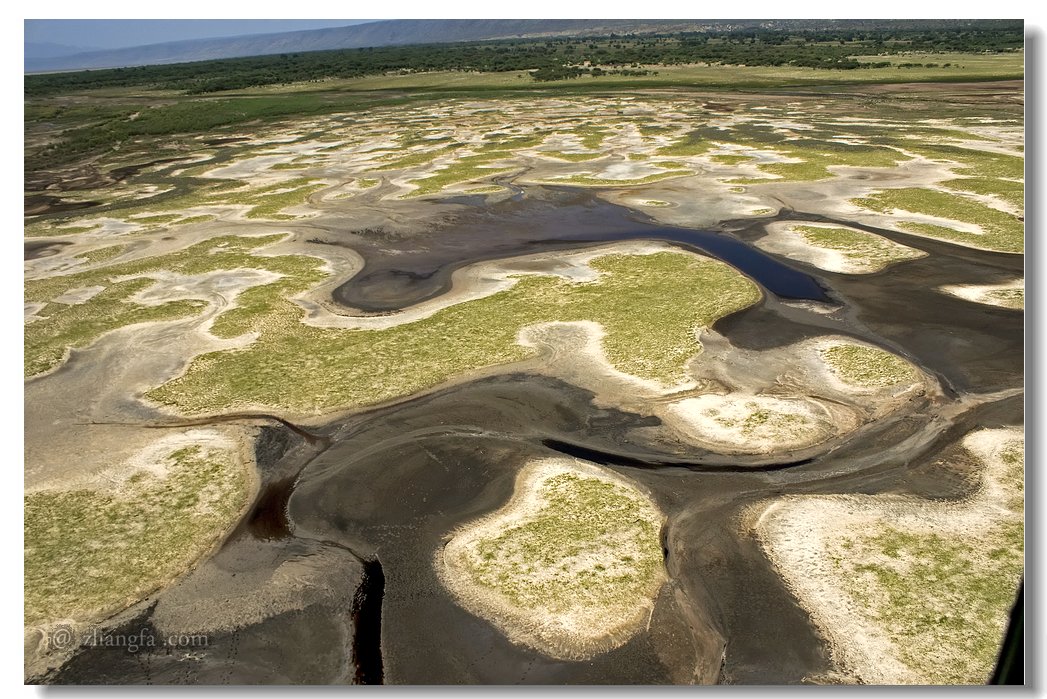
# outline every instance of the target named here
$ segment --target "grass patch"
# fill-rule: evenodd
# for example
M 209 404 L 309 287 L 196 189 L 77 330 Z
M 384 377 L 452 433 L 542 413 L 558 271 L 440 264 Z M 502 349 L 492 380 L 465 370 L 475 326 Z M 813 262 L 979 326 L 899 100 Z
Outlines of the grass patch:
M 440 310 L 429 318 L 380 330 L 350 330 L 312 327 L 301 323 L 302 310 L 282 297 L 291 291 L 313 285 L 287 282 L 248 289 L 239 298 L 240 307 L 218 317 L 211 332 L 229 338 L 256 329 L 259 339 L 244 349 L 210 353 L 196 358 L 185 375 L 150 392 L 149 397 L 191 413 L 212 412 L 250 405 L 277 406 L 304 413 L 367 405 L 415 393 L 473 369 L 520 360 L 533 352 L 515 342 L 519 328 L 540 322 L 587 320 L 601 323 L 608 331 L 602 345 L 610 361 L 620 370 L 641 377 L 674 383 L 682 377 L 685 361 L 701 350 L 693 331 L 759 300 L 758 288 L 725 264 L 680 253 L 663 253 L 639 256 L 609 255 L 594 260 L 591 266 L 604 273 L 596 283 L 576 283 L 545 276 L 522 276 L 512 289 Z
M 935 684 L 985 684 L 995 665 L 1007 618 L 1024 570 L 1024 443 L 1019 435 L 1002 443 L 988 455 L 982 488 L 967 504 L 956 506 L 974 508 L 970 515 L 985 521 L 974 525 L 962 520 L 915 531 L 890 523 L 864 529 L 840 543 L 846 553 L 835 561 L 846 590 L 868 609 L 867 613 L 886 633 L 904 663 Z
M 269 167 L 269 170 L 279 171 L 284 170 L 303 170 L 308 168 L 308 163 L 288 162 L 284 163 L 277 163 Z
M 1020 181 L 1024 179 L 1024 157 L 951 145 L 920 143 L 913 144 L 902 141 L 906 149 L 937 161 L 956 163 L 952 171 L 959 175 L 976 178 L 1007 179 Z
M 566 152 L 543 151 L 538 154 L 545 157 L 566 161 L 575 162 L 582 162 L 594 160 L 605 156 L 606 154 L 602 152 L 590 153 Z
M 791 229 L 799 232 L 805 241 L 812 245 L 841 252 L 850 260 L 868 268 L 881 269 L 894 262 L 921 257 L 921 252 L 895 243 L 870 233 L 848 228 L 809 226 L 796 226 Z
M 418 187 L 407 196 L 421 196 L 436 193 L 451 185 L 475 180 L 509 171 L 510 168 L 487 167 L 487 164 L 500 159 L 507 154 L 499 152 L 462 157 L 447 167 L 427 177 L 410 181 Z
M 758 403 L 750 401 L 744 405 L 749 412 L 744 419 L 724 416 L 713 417 L 715 421 L 724 427 L 738 430 L 746 437 L 763 439 L 772 438 L 783 438 L 801 433 L 810 429 L 810 420 L 802 415 L 781 412 L 760 407 Z
M 714 162 L 727 165 L 736 165 L 754 160 L 752 156 L 727 154 L 726 154 L 717 154 L 709 156 L 709 159 Z
M 175 301 L 156 306 L 145 306 L 127 302 L 130 296 L 151 286 L 154 282 L 149 279 L 137 279 L 112 284 L 86 302 L 77 304 L 49 303 L 35 315 L 42 318 L 24 327 L 24 374 L 30 376 L 44 372 L 61 362 L 68 349 L 87 346 L 109 331 L 132 324 L 161 320 L 170 320 L 197 314 L 206 306 L 206 302 L 195 300 Z
M 405 156 L 397 158 L 374 169 L 380 171 L 412 168 L 421 165 L 429 164 L 439 157 L 450 153 L 454 151 L 458 148 L 458 144 L 453 144 L 430 150 L 422 151 Z
M 583 147 L 590 150 L 594 150 L 599 149 L 607 136 L 612 135 L 608 129 L 596 126 L 590 123 L 576 127 L 573 132 L 579 139 Z
M 786 181 L 812 181 L 830 178 L 835 175 L 827 169 L 831 166 L 879 167 L 890 168 L 910 158 L 892 149 L 875 146 L 846 144 L 825 140 L 803 139 L 799 141 L 776 145 L 776 149 L 791 158 L 801 159 L 799 163 L 771 163 L 758 165 L 758 170 L 772 175 L 776 175 Z
M 174 222 L 174 224 L 179 226 L 207 222 L 216 219 L 214 215 L 205 214 L 203 215 L 198 215 L 186 217 Z
M 667 156 L 694 156 L 703 155 L 713 148 L 714 144 L 705 138 L 698 132 L 692 132 L 686 136 L 678 139 L 672 143 L 659 148 L 654 152 L 658 155 Z
M 653 507 L 639 494 L 621 485 L 601 479 L 563 473 L 544 480 L 537 489 L 545 505 L 525 521 L 509 525 L 496 536 L 476 541 L 471 556 L 463 556 L 465 571 L 475 584 L 495 590 L 520 609 L 546 609 L 552 612 L 566 612 L 578 607 L 614 609 L 632 604 L 647 595 L 661 564 L 662 554 L 659 539 L 659 517 Z
M 258 188 L 226 192 L 209 197 L 205 203 L 217 205 L 247 205 L 251 207 L 245 215 L 249 219 L 292 220 L 299 217 L 280 213 L 283 209 L 304 204 L 310 195 L 328 186 L 322 182 L 304 177 L 300 177 Z
M 149 224 L 164 224 L 179 220 L 182 216 L 179 214 L 159 214 L 157 215 L 137 215 L 129 219 L 131 222 Z
M 637 186 L 675 177 L 689 176 L 695 174 L 693 170 L 672 170 L 653 174 L 640 178 L 628 179 L 621 179 L 601 178 L 580 174 L 564 177 L 554 178 L 551 182 L 557 184 L 574 184 L 588 186 Z
M 941 182 L 942 186 L 956 191 L 967 192 L 995 197 L 1020 210 L 1024 210 L 1025 190 L 1024 183 L 1010 180 L 981 177 L 977 178 L 960 178 Z
M 880 388 L 894 386 L 904 383 L 914 383 L 917 379 L 917 373 L 910 364 L 898 356 L 878 348 L 849 344 L 840 344 L 821 351 L 823 358 L 836 376 L 847 383 L 870 388 Z
M 885 190 L 873 194 L 869 197 L 850 200 L 853 204 L 882 213 L 890 214 L 897 210 L 933 216 L 978 225 L 985 233 L 979 234 L 960 231 L 941 225 L 903 221 L 898 225 L 903 229 L 941 239 L 1003 252 L 1024 252 L 1024 224 L 1018 217 L 964 197 L 934 190 L 919 188 Z
M 115 488 L 36 492 L 24 496 L 24 623 L 30 625 L 66 618 L 84 619 L 99 617 L 132 604 L 177 575 L 207 551 L 235 519 L 247 500 L 248 485 L 245 473 L 228 452 L 195 446 L 177 450 L 163 458 L 163 477 L 147 471 L 136 472 Z
M 49 221 L 34 221 L 24 226 L 24 237 L 32 238 L 37 237 L 52 237 L 59 236 L 76 235 L 96 230 L 100 227 L 98 224 L 90 225 L 57 225 L 53 222 Z
M 116 257 L 123 253 L 126 249 L 128 245 L 119 244 L 96 249 L 77 255 L 77 257 L 84 260 L 89 264 L 95 264 L 107 261 Z
M 1014 288 L 1010 289 L 995 289 L 986 291 L 984 295 L 988 301 L 1007 308 L 1022 310 L 1025 306 L 1025 291 L 1021 288 Z
M 200 300 L 181 300 L 150 306 L 134 303 L 129 297 L 155 283 L 148 275 L 163 271 L 190 275 L 226 269 L 250 268 L 277 272 L 293 278 L 299 287 L 285 280 L 269 285 L 273 293 L 290 286 L 297 290 L 304 284 L 316 283 L 325 276 L 317 270 L 323 265 L 320 259 L 296 256 L 261 257 L 249 254 L 250 250 L 282 240 L 282 235 L 261 237 L 219 237 L 197 244 L 176 253 L 111 265 L 99 269 L 25 282 L 24 301 L 47 304 L 37 314 L 41 318 L 24 327 L 24 369 L 26 377 L 38 374 L 58 365 L 69 348 L 88 346 L 106 332 L 135 323 L 182 318 L 197 314 L 207 305 Z M 105 289 L 84 303 L 66 304 L 52 301 L 69 291 L 102 285 Z M 113 281 L 131 275 L 144 275 L 137 278 Z M 222 317 L 236 313 L 237 309 Z
M 987 682 L 999 651 L 1003 629 L 998 620 L 1005 618 L 1015 598 L 1017 583 L 1023 572 L 1023 524 L 1014 520 L 957 538 L 933 533 L 912 533 L 886 525 L 875 535 L 851 540 L 853 558 L 886 561 L 856 565 L 853 573 L 840 576 L 855 597 L 872 602 L 875 613 L 906 664 L 938 684 L 983 684 Z

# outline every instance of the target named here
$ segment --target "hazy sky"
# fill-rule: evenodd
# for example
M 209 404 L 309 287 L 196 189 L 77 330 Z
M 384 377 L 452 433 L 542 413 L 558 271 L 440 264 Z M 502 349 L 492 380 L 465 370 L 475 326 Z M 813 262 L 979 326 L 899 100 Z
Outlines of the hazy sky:
M 220 37 L 334 27 L 373 21 L 365 20 L 249 19 L 245 20 L 225 19 L 140 19 L 86 19 L 76 20 L 54 19 L 25 19 L 24 24 L 26 42 L 41 43 L 45 42 L 75 46 L 107 49 L 189 39 Z

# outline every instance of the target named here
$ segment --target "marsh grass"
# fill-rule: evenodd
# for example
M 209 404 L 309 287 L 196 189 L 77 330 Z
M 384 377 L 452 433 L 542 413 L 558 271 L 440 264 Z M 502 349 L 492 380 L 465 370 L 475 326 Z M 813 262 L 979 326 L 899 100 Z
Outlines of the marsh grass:
M 629 606 L 648 595 L 662 560 L 657 512 L 638 494 L 621 485 L 600 479 L 566 473 L 547 478 L 538 488 L 545 505 L 528 518 L 508 526 L 498 536 L 477 540 L 473 556 L 465 557 L 465 568 L 476 584 L 493 589 L 521 609 L 543 609 L 560 614 L 578 608 L 616 609 Z
M 510 154 L 499 151 L 461 157 L 453 163 L 429 176 L 410 181 L 418 187 L 405 197 L 420 196 L 437 193 L 447 187 L 465 182 L 469 182 L 509 171 L 510 168 L 489 167 L 488 164 L 501 160 Z
M 984 684 L 996 663 L 1006 618 L 1014 601 L 1024 567 L 1024 446 L 1022 440 L 1011 440 L 999 454 L 1005 469 L 998 485 L 1011 495 L 995 514 L 991 526 L 971 528 L 951 535 L 932 531 L 909 531 L 887 524 L 844 540 L 843 544 L 849 566 L 838 560 L 836 564 L 848 592 L 867 605 L 906 663 L 931 682 L 943 684 Z
M 811 226 L 796 226 L 792 229 L 799 232 L 808 243 L 815 246 L 840 252 L 849 259 L 860 264 L 877 268 L 882 268 L 894 262 L 921 257 L 922 252 L 895 243 L 870 233 L 848 228 Z
M 714 144 L 696 132 L 677 139 L 671 144 L 666 145 L 659 148 L 654 152 L 658 155 L 667 156 L 696 156 L 703 155 L 713 148 Z
M 458 144 L 452 144 L 433 149 L 421 151 L 400 157 L 394 155 L 390 161 L 373 169 L 380 171 L 403 169 L 411 168 L 431 163 L 439 157 L 453 152 L 458 149 Z
M 1025 191 L 1024 183 L 1010 180 L 984 177 L 977 177 L 973 178 L 958 178 L 942 182 L 942 186 L 956 191 L 967 192 L 995 197 L 1020 210 L 1024 210 L 1025 196 Z
M 1025 305 L 1025 291 L 1021 288 L 1015 288 L 1013 289 L 995 289 L 987 291 L 985 294 L 987 298 L 1005 307 L 1013 309 L 1024 309 Z
M 135 323 L 175 319 L 196 315 L 206 306 L 205 302 L 193 299 L 173 301 L 153 306 L 137 304 L 130 300 L 134 294 L 153 285 L 150 274 L 166 271 L 189 275 L 221 270 L 232 270 L 245 268 L 267 270 L 287 275 L 299 285 L 315 283 L 325 276 L 318 271 L 323 262 L 316 258 L 289 256 L 264 257 L 248 254 L 251 250 L 284 239 L 282 235 L 260 237 L 218 237 L 171 254 L 114 264 L 91 270 L 25 282 L 24 300 L 46 304 L 37 314 L 41 318 L 24 327 L 24 369 L 26 377 L 37 374 L 56 366 L 70 348 L 87 346 L 106 332 Z M 58 303 L 53 300 L 71 290 L 95 286 L 105 287 L 103 291 L 83 303 L 75 304 Z
M 34 492 L 24 496 L 24 624 L 29 625 L 69 618 L 81 620 L 100 617 L 133 603 L 186 569 L 210 548 L 235 519 L 247 500 L 248 484 L 245 472 L 229 452 L 196 446 L 176 450 L 166 457 L 163 477 L 141 470 L 116 487 Z
M 542 151 L 537 154 L 543 157 L 572 162 L 585 162 L 603 157 L 607 154 L 603 152 L 596 152 L 592 153 L 580 152 Z
M 903 359 L 887 351 L 877 348 L 851 344 L 838 344 L 822 351 L 822 357 L 834 373 L 843 381 L 863 387 L 878 388 L 893 386 L 904 383 L 913 383 L 918 377 L 913 367 Z
M 715 154 L 708 157 L 710 160 L 716 163 L 727 165 L 736 165 L 754 160 L 753 156 L 745 155 L 723 154 Z
M 923 188 L 904 188 L 879 191 L 865 198 L 851 199 L 852 204 L 882 213 L 891 214 L 896 210 L 928 215 L 978 225 L 985 234 L 960 231 L 942 225 L 904 221 L 897 224 L 903 229 L 928 236 L 1003 252 L 1024 252 L 1024 223 L 1019 217 L 962 196 Z
M 602 178 L 579 174 L 554 178 L 551 183 L 562 183 L 589 186 L 617 186 L 621 187 L 642 185 L 666 179 L 694 175 L 694 170 L 681 169 L 655 173 L 641 178 L 625 179 Z
M 278 283 L 252 288 L 239 295 L 239 307 L 217 318 L 211 332 L 226 338 L 257 330 L 260 337 L 247 348 L 204 354 L 195 360 L 184 375 L 150 392 L 148 397 L 190 413 L 212 412 L 250 405 L 267 405 L 307 413 L 367 405 L 414 393 L 474 369 L 519 360 L 533 353 L 515 342 L 520 328 L 545 321 L 596 321 L 607 330 L 602 346 L 608 358 L 621 372 L 673 384 L 684 376 L 684 362 L 701 350 L 694 331 L 755 302 L 761 297 L 755 285 L 723 263 L 680 253 L 667 252 L 650 255 L 606 255 L 590 263 L 602 274 L 597 282 L 577 283 L 545 276 L 522 276 L 511 289 L 446 308 L 425 319 L 380 330 L 346 330 L 308 326 L 301 322 L 302 311 L 283 297 L 317 282 L 294 275 Z

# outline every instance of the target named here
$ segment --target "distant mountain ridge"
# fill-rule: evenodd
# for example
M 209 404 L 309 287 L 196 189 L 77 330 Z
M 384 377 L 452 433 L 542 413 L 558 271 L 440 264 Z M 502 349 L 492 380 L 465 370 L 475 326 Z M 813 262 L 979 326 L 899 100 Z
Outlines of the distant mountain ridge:
M 24 72 L 66 71 L 175 63 L 272 54 L 400 45 L 520 38 L 566 36 L 604 36 L 614 33 L 671 33 L 691 31 L 740 29 L 750 27 L 809 28 L 840 26 L 870 27 L 891 22 L 886 20 L 766 20 L 750 19 L 730 20 L 522 19 L 412 20 L 378 21 L 341 27 L 222 38 L 175 41 L 127 48 L 94 51 L 65 55 L 60 52 L 49 55 L 32 54 L 27 43 L 24 64 Z M 974 22 L 978 20 L 935 20 L 934 24 Z M 922 20 L 905 20 L 911 24 Z
M 26 55 L 25 72 L 107 68 L 170 63 L 284 53 L 400 45 L 559 35 L 604 35 L 614 32 L 633 32 L 682 31 L 699 26 L 702 22 L 615 20 L 389 20 L 332 28 L 209 39 L 187 40 L 50 57 L 32 58 Z
M 93 47 L 73 46 L 49 42 L 25 42 L 24 47 L 24 58 L 27 60 L 34 59 L 48 59 L 69 56 L 99 50 Z

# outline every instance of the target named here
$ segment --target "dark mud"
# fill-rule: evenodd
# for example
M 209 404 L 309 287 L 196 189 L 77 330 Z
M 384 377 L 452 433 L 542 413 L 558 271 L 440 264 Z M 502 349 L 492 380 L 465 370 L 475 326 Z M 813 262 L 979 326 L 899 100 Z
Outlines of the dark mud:
M 575 249 L 610 242 L 630 240 L 661 240 L 723 259 L 757 281 L 770 292 L 782 298 L 829 301 L 824 289 L 814 278 L 738 240 L 712 232 L 662 226 L 639 212 L 604 202 L 587 190 L 533 186 L 525 188 L 526 196 L 511 197 L 486 207 L 465 207 L 459 213 L 419 234 L 394 235 L 374 228 L 343 231 L 332 229 L 328 238 L 317 241 L 346 245 L 360 254 L 365 260 L 365 268 L 334 291 L 334 299 L 343 305 L 366 312 L 390 312 L 441 295 L 449 289 L 453 271 L 471 263 L 561 249 Z
M 24 260 L 28 260 L 52 256 L 58 254 L 62 248 L 71 244 L 67 241 L 34 241 L 34 242 L 24 242 Z
M 28 216 L 49 213 L 59 213 L 76 211 L 99 206 L 102 202 L 96 201 L 77 201 L 65 199 L 58 196 L 43 194 L 32 194 L 24 197 L 24 215 Z
M 856 330 L 883 339 L 878 343 L 902 355 L 939 377 L 953 391 L 981 392 L 1023 387 L 1024 312 L 970 302 L 936 290 L 946 284 L 991 284 L 1007 282 L 1024 275 L 1024 255 L 973 250 L 963 246 L 840 220 L 786 210 L 765 222 L 797 220 L 817 221 L 846 225 L 875 234 L 928 253 L 926 257 L 902 262 L 874 275 L 847 275 L 818 271 L 847 310 L 847 324 Z M 751 319 L 728 318 L 719 326 L 737 346 L 764 348 L 779 346 L 777 334 L 761 333 Z M 746 222 L 733 230 L 742 240 L 751 241 L 762 237 L 764 223 Z M 796 267 L 814 272 L 817 268 L 795 261 Z
M 963 301 L 932 290 L 938 285 L 1006 281 L 1022 272 L 1022 256 L 994 254 L 858 226 L 931 253 L 874 275 L 838 276 L 796 263 L 780 264 L 821 289 L 842 308 L 828 317 L 772 297 L 717 324 L 716 329 L 736 346 L 765 350 L 830 332 L 849 335 L 893 349 L 941 380 L 944 393 L 914 398 L 888 417 L 805 454 L 771 460 L 719 455 L 676 442 L 651 418 L 595 405 L 593 393 L 550 377 L 516 373 L 489 377 L 305 429 L 286 423 L 261 429 L 256 452 L 263 484 L 256 504 L 218 552 L 186 577 L 110 624 L 132 630 L 174 618 L 190 620 L 201 596 L 216 602 L 227 619 L 255 619 L 208 629 L 208 644 L 188 655 L 164 649 L 122 650 L 88 647 L 43 681 L 54 683 L 467 683 L 816 683 L 833 670 L 825 642 L 753 539 L 742 532 L 738 516 L 752 504 L 786 494 L 901 493 L 933 498 L 958 498 L 974 488 L 976 471 L 955 445 L 970 430 L 1023 423 L 1023 314 Z M 460 608 L 435 575 L 433 558 L 456 528 L 507 503 L 519 468 L 530 459 L 563 453 L 599 463 L 646 487 L 666 515 L 664 534 L 668 580 L 658 597 L 650 625 L 621 647 L 580 663 L 555 660 L 510 641 L 494 626 Z M 368 261 L 363 278 L 339 288 L 337 300 L 355 307 L 392 308 L 441 292 L 452 269 L 479 259 L 645 236 L 691 245 L 616 207 L 595 203 L 590 194 L 555 190 L 534 205 L 464 214 L 455 228 L 421 239 L 329 232 L 330 241 L 359 249 Z M 763 221 L 725 222 L 723 237 L 745 247 L 773 220 L 827 220 L 788 210 Z M 259 620 L 248 612 L 298 578 L 309 580 L 312 591 L 293 610 L 279 603 Z M 546 240 L 542 229 L 557 219 L 571 233 Z

